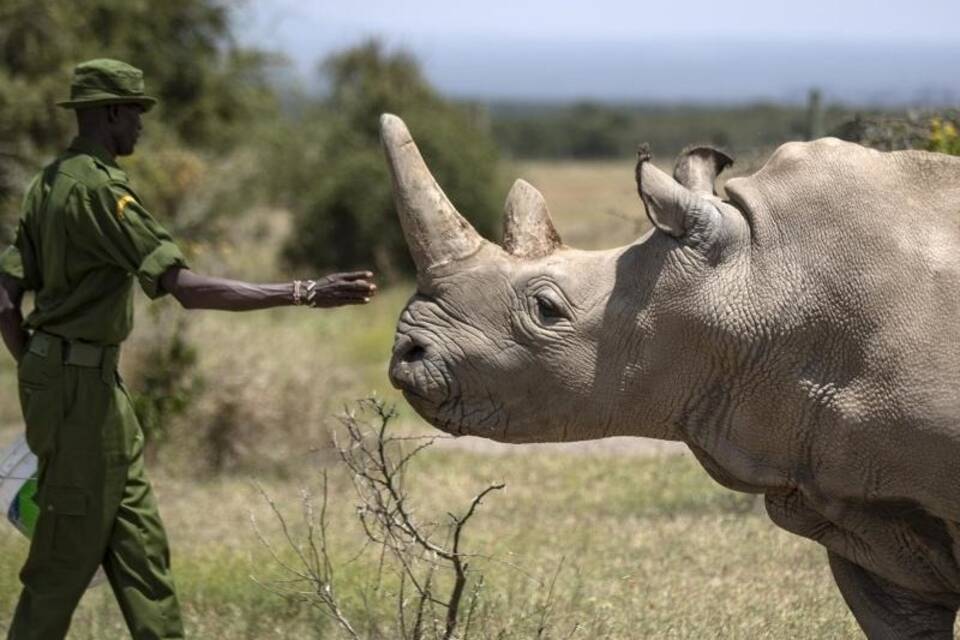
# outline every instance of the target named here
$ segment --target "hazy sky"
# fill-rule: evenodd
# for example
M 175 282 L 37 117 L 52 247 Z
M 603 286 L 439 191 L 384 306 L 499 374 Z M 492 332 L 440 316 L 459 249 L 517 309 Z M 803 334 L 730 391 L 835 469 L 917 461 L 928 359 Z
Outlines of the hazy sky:
M 956 68 L 960 68 L 960 0 L 808 0 L 785 2 L 747 0 L 658 2 L 599 0 L 572 2 L 538 0 L 474 3 L 432 0 L 362 0 L 333 2 L 301 0 L 252 0 L 237 19 L 242 42 L 285 52 L 304 77 L 312 77 L 314 62 L 331 52 L 376 35 L 390 46 L 408 48 L 420 58 L 429 77 L 445 92 L 457 95 L 500 98 L 700 99 L 795 99 L 813 84 L 839 98 L 895 101 L 921 95 L 960 100 Z

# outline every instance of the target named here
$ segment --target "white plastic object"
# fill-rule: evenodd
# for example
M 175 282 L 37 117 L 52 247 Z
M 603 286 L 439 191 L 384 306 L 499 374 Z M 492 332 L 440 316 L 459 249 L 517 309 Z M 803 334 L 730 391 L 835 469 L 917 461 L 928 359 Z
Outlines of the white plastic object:
M 38 512 L 34 495 L 36 490 L 37 458 L 30 450 L 24 436 L 20 435 L 12 445 L 0 451 L 0 517 L 9 522 L 28 538 L 32 538 Z M 93 577 L 89 586 L 95 586 L 105 581 L 106 577 L 100 567 Z

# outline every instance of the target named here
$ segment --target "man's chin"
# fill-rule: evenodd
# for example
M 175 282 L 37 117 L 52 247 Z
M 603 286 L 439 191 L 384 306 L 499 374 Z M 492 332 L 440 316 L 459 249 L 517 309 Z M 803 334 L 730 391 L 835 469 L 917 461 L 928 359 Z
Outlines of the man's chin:
M 124 157 L 129 156 L 133 154 L 138 143 L 138 139 L 135 139 L 128 144 L 117 147 L 117 156 Z

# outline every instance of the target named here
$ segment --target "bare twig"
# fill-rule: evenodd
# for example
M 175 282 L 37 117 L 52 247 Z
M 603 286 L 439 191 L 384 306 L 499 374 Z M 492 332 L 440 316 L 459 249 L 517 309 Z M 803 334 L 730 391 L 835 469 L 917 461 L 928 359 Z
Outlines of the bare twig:
M 480 595 L 483 589 L 484 583 L 483 575 L 480 575 L 478 579 L 474 584 L 467 610 L 467 614 L 463 634 L 463 640 L 469 640 L 471 627 L 479 601 Z
M 422 618 L 426 604 L 439 605 L 446 610 L 443 634 L 444 640 L 453 638 L 457 627 L 469 567 L 460 548 L 462 532 L 485 496 L 491 492 L 503 488 L 502 484 L 490 486 L 476 496 L 463 516 L 451 516 L 452 546 L 448 548 L 433 542 L 431 534 L 424 525 L 416 521 L 407 504 L 407 497 L 403 485 L 403 473 L 410 459 L 434 442 L 433 438 L 426 438 L 410 452 L 395 459 L 392 455 L 392 450 L 399 440 L 388 433 L 389 422 L 396 414 L 377 401 L 368 401 L 367 406 L 379 420 L 376 442 L 371 444 L 357 424 L 355 413 L 349 413 L 343 418 L 348 440 L 347 446 L 337 446 L 341 458 L 356 479 L 355 486 L 364 504 L 363 516 L 371 516 L 372 520 L 364 517 L 364 527 L 371 539 L 384 541 L 402 568 L 405 583 L 409 582 L 418 593 L 417 616 L 412 635 L 419 636 L 422 632 Z M 408 558 L 411 546 L 417 549 L 419 554 L 433 555 L 447 563 L 454 575 L 453 586 L 445 602 L 432 595 L 431 578 L 421 583 L 417 577 L 415 568 Z M 430 563 L 430 577 L 436 564 Z
M 296 544 L 291 534 L 285 518 L 273 500 L 260 485 L 255 485 L 262 498 L 266 501 L 279 524 L 287 544 L 295 553 L 300 565 L 296 569 L 283 560 L 275 548 L 260 531 L 255 518 L 250 516 L 259 542 L 267 549 L 274 561 L 295 579 L 287 581 L 273 581 L 271 585 L 255 580 L 258 584 L 279 595 L 300 600 L 305 600 L 331 617 L 349 637 L 358 640 L 360 637 L 339 606 L 333 584 L 333 568 L 327 548 L 327 527 L 326 518 L 328 498 L 327 473 L 323 472 L 323 491 L 319 519 L 315 515 L 309 495 L 305 491 L 301 497 L 305 522 L 307 526 L 307 543 L 311 554 L 305 555 L 300 545 Z M 310 590 L 296 590 L 295 586 L 302 586 L 306 583 Z M 316 538 L 319 534 L 319 546 Z M 277 585 L 289 585 L 281 588 Z
M 397 629 L 404 640 L 421 640 L 428 637 L 452 640 L 458 637 L 465 594 L 471 573 L 468 560 L 473 556 L 461 550 L 465 531 L 486 496 L 505 487 L 502 483 L 489 485 L 475 496 L 461 515 L 450 513 L 447 525 L 422 521 L 416 516 L 406 489 L 405 473 L 410 461 L 435 442 L 435 437 L 393 436 L 389 430 L 390 423 L 397 415 L 394 409 L 375 399 L 367 399 L 359 404 L 360 410 L 347 410 L 341 418 L 344 440 L 333 439 L 339 458 L 349 473 L 352 485 L 359 499 L 356 515 L 368 544 L 379 546 L 376 587 L 379 591 L 386 561 L 389 557 L 400 579 L 397 597 Z M 285 560 L 254 525 L 259 540 L 268 550 L 275 563 L 293 578 L 288 582 L 272 582 L 268 588 L 287 597 L 309 598 L 310 604 L 324 611 L 352 638 L 360 637 L 340 608 L 335 583 L 335 566 L 327 539 L 327 476 L 324 472 L 320 509 L 315 509 L 309 493 L 301 494 L 302 516 L 306 525 L 306 540 L 302 545 L 296 542 L 280 510 L 262 488 L 256 487 L 279 523 L 284 542 L 294 552 L 295 562 Z M 477 609 L 482 585 L 482 576 L 472 589 L 467 608 L 467 630 Z M 362 420 L 371 414 L 376 422 L 372 428 Z
M 542 638 L 548 629 L 548 617 L 553 604 L 553 600 L 556 584 L 566 558 L 564 556 L 560 560 L 551 580 L 545 600 L 541 608 L 540 620 L 537 629 L 537 638 Z

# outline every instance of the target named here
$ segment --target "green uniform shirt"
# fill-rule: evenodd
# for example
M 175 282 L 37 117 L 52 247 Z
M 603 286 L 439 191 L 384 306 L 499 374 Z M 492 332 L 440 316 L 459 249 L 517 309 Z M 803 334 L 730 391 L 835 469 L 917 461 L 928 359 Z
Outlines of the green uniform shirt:
M 77 137 L 63 155 L 43 170 L 31 183 L 26 194 L 15 242 L 0 255 L 0 271 L 20 279 L 25 289 L 35 291 L 35 307 L 24 323 L 29 329 L 39 329 L 69 339 L 107 345 L 120 343 L 130 334 L 133 322 L 133 283 L 135 276 L 145 293 L 153 299 L 163 294 L 159 277 L 172 266 L 186 266 L 186 261 L 171 237 L 141 205 L 126 176 L 106 151 L 91 141 Z

